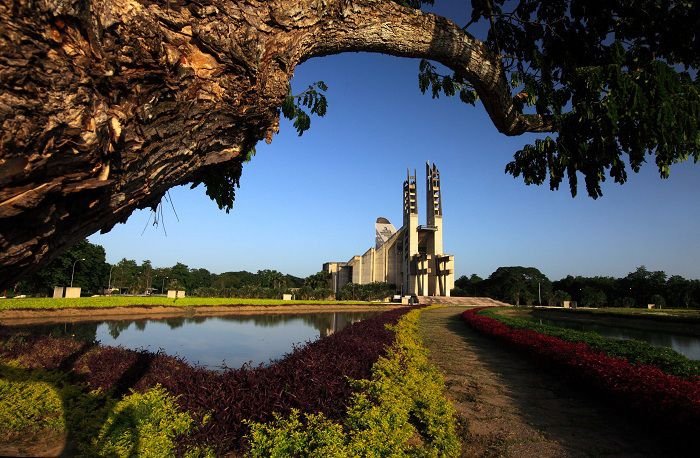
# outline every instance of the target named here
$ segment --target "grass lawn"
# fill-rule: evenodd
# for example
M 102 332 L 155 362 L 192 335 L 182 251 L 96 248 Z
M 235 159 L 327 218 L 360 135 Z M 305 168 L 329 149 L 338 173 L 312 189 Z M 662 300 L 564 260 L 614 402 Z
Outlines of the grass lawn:
M 657 309 L 635 308 L 600 308 L 598 309 L 594 309 L 584 310 L 576 309 L 576 312 L 586 312 L 596 314 L 604 314 L 634 316 L 664 316 L 687 317 L 696 317 L 700 318 L 700 310 L 696 309 L 685 309 L 671 308 Z
M 666 309 L 626 308 L 604 308 L 590 309 L 586 308 L 568 309 L 546 309 L 547 311 L 551 310 L 562 314 L 581 315 L 589 315 L 602 317 L 637 318 L 662 321 L 680 321 L 692 323 L 700 322 L 700 310 L 696 309 L 674 309 L 670 308 Z
M 86 308 L 103 308 L 137 306 L 159 306 L 182 307 L 213 306 L 241 306 L 245 305 L 260 306 L 295 305 L 391 305 L 383 302 L 318 300 L 299 300 L 287 301 L 276 299 L 215 298 L 188 297 L 175 299 L 168 298 L 161 296 L 150 296 L 146 297 L 136 296 L 102 296 L 103 297 L 67 298 L 60 299 L 46 298 L 0 299 L 0 310 L 45 309 Z

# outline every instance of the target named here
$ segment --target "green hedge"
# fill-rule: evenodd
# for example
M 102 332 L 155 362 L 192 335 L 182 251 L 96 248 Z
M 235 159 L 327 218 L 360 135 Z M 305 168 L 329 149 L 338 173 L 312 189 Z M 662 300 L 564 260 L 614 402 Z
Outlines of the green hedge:
M 444 396 L 444 381 L 440 373 L 428 360 L 427 353 L 418 336 L 418 320 L 421 310 L 414 310 L 401 319 L 395 328 L 396 340 L 385 357 L 381 358 L 373 367 L 371 380 L 354 381 L 357 390 L 352 399 L 345 422 L 341 425 L 328 420 L 321 415 L 293 413 L 286 418 L 279 416 L 269 424 L 251 423 L 251 455 L 256 457 L 311 456 L 325 457 L 384 456 L 459 456 L 460 446 L 455 432 L 454 409 Z
M 397 291 L 395 285 L 384 282 L 373 282 L 366 284 L 361 284 L 347 283 L 338 291 L 337 298 L 342 300 L 382 301 L 393 296 Z
M 626 359 L 632 363 L 653 365 L 661 369 L 666 373 L 683 377 L 691 377 L 700 376 L 700 362 L 691 360 L 669 348 L 656 347 L 644 342 L 636 340 L 620 340 L 608 338 L 594 332 L 573 330 L 547 324 L 542 324 L 531 319 L 502 316 L 497 309 L 484 310 L 480 313 L 496 319 L 512 327 L 532 330 L 575 342 L 584 342 L 593 348 L 609 355 Z
M 145 456 L 152 457 L 169 457 L 175 454 L 175 438 L 187 433 L 196 425 L 188 413 L 179 411 L 174 398 L 159 386 L 144 393 L 132 393 L 118 402 L 98 391 L 86 392 L 80 386 L 70 383 L 68 375 L 60 372 L 24 368 L 11 361 L 0 365 L 0 444 L 25 443 L 41 439 L 59 438 L 67 433 L 75 448 L 71 453 L 78 456 L 121 457 Z M 185 451 L 185 456 L 194 457 L 213 456 L 208 449 L 193 448 Z
M 12 365 L 0 365 L 0 426 L 0 442 L 9 443 L 17 440 L 45 436 L 57 436 L 66 432 L 66 423 L 63 406 L 63 396 L 56 384 L 58 380 L 50 380 L 39 371 L 27 371 Z
M 30 442 L 35 439 L 58 438 L 68 433 L 82 451 L 84 444 L 96 434 L 106 413 L 115 403 L 99 391 L 85 392 L 82 387 L 71 382 L 69 375 L 61 372 L 26 368 L 13 361 L 3 361 L 0 365 L 0 429 L 0 442 L 8 444 L 16 442 Z M 84 454 L 90 456 L 95 454 L 86 449 Z
M 126 458 L 135 456 L 164 457 L 175 456 L 175 440 L 178 436 L 186 434 L 192 429 L 194 421 L 188 413 L 179 411 L 174 397 L 159 385 L 143 393 L 133 393 L 120 400 L 109 413 L 97 436 L 92 442 L 92 451 L 89 455 L 104 457 L 122 457 Z M 208 449 L 191 449 L 186 452 L 185 457 L 214 456 Z

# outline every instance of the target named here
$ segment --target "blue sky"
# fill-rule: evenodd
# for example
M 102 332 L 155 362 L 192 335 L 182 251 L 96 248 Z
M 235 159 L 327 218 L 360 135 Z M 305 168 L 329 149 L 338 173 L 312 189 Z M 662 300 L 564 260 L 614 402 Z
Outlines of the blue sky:
M 639 266 L 700 279 L 700 207 L 697 200 L 700 189 L 700 167 L 689 162 L 672 167 L 670 180 L 659 179 L 652 158 L 639 174 L 630 173 L 629 182 L 621 187 L 609 181 L 603 185 L 604 197 L 592 201 L 582 187 L 573 199 L 565 181 L 559 191 L 550 191 L 548 186 L 527 186 L 503 171 L 515 151 L 535 136 L 507 137 L 498 133 L 478 101 L 475 108 L 452 98 L 433 99 L 417 90 L 418 60 L 354 53 L 313 59 L 298 67 L 292 85 L 296 93 L 318 79 L 328 83 L 328 114 L 323 118 L 313 118 L 311 128 L 301 138 L 286 120 L 270 146 L 260 141 L 255 158 L 245 166 L 234 209 L 228 214 L 218 209 L 201 188 L 178 187 L 170 191 L 180 222 L 167 204 L 165 208 L 166 237 L 161 227 L 146 227 L 150 211 L 138 211 L 106 235 L 92 235 L 90 241 L 105 246 L 109 263 L 124 257 L 141 261 L 148 258 L 157 266 L 169 266 L 179 262 L 217 272 L 271 268 L 302 277 L 318 271 L 326 260 L 345 260 L 368 249 L 374 242 L 374 220 L 379 216 L 388 217 L 397 228 L 401 225 L 401 195 L 407 167 L 418 171 L 420 219 L 424 220 L 424 163 L 433 160 L 441 170 L 446 252 L 455 255 L 456 276 L 475 273 L 486 277 L 499 266 L 518 265 L 537 267 L 554 280 L 570 274 L 623 276 Z

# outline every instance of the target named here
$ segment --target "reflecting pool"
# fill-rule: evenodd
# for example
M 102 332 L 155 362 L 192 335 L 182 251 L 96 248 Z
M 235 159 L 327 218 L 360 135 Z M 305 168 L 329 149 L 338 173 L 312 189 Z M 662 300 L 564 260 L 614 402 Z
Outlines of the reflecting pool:
M 634 339 L 644 341 L 652 345 L 659 347 L 668 347 L 692 360 L 700 360 L 700 338 L 693 336 L 650 330 L 635 329 L 585 322 L 586 323 L 563 320 L 541 319 L 543 323 L 550 324 L 571 329 L 586 331 L 592 331 L 607 337 L 618 339 Z
M 292 351 L 295 346 L 335 333 L 350 324 L 380 313 L 371 312 L 337 312 L 211 316 L 203 316 L 131 320 L 111 320 L 11 327 L 11 333 L 22 332 L 58 336 L 70 336 L 88 341 L 99 341 L 102 345 L 117 346 L 132 349 L 144 349 L 155 352 L 160 350 L 169 355 L 181 357 L 187 361 L 210 369 L 237 368 L 248 362 L 255 365 L 277 359 Z

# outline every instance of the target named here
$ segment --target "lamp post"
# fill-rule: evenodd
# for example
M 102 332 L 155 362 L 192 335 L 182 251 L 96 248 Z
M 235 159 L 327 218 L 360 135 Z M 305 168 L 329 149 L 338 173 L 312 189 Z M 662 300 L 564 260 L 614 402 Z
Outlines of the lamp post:
M 109 276 L 108 285 L 108 289 L 110 296 L 112 292 L 111 283 L 112 270 L 114 269 L 115 265 L 112 265 L 110 269 Z
M 169 277 L 165 276 L 162 282 L 161 294 L 164 294 L 164 284 L 165 282 Z
M 80 261 L 85 261 L 85 258 L 79 258 L 81 259 L 76 259 L 73 264 L 72 271 L 70 287 L 72 288 L 73 286 L 73 282 L 76 263 Z

